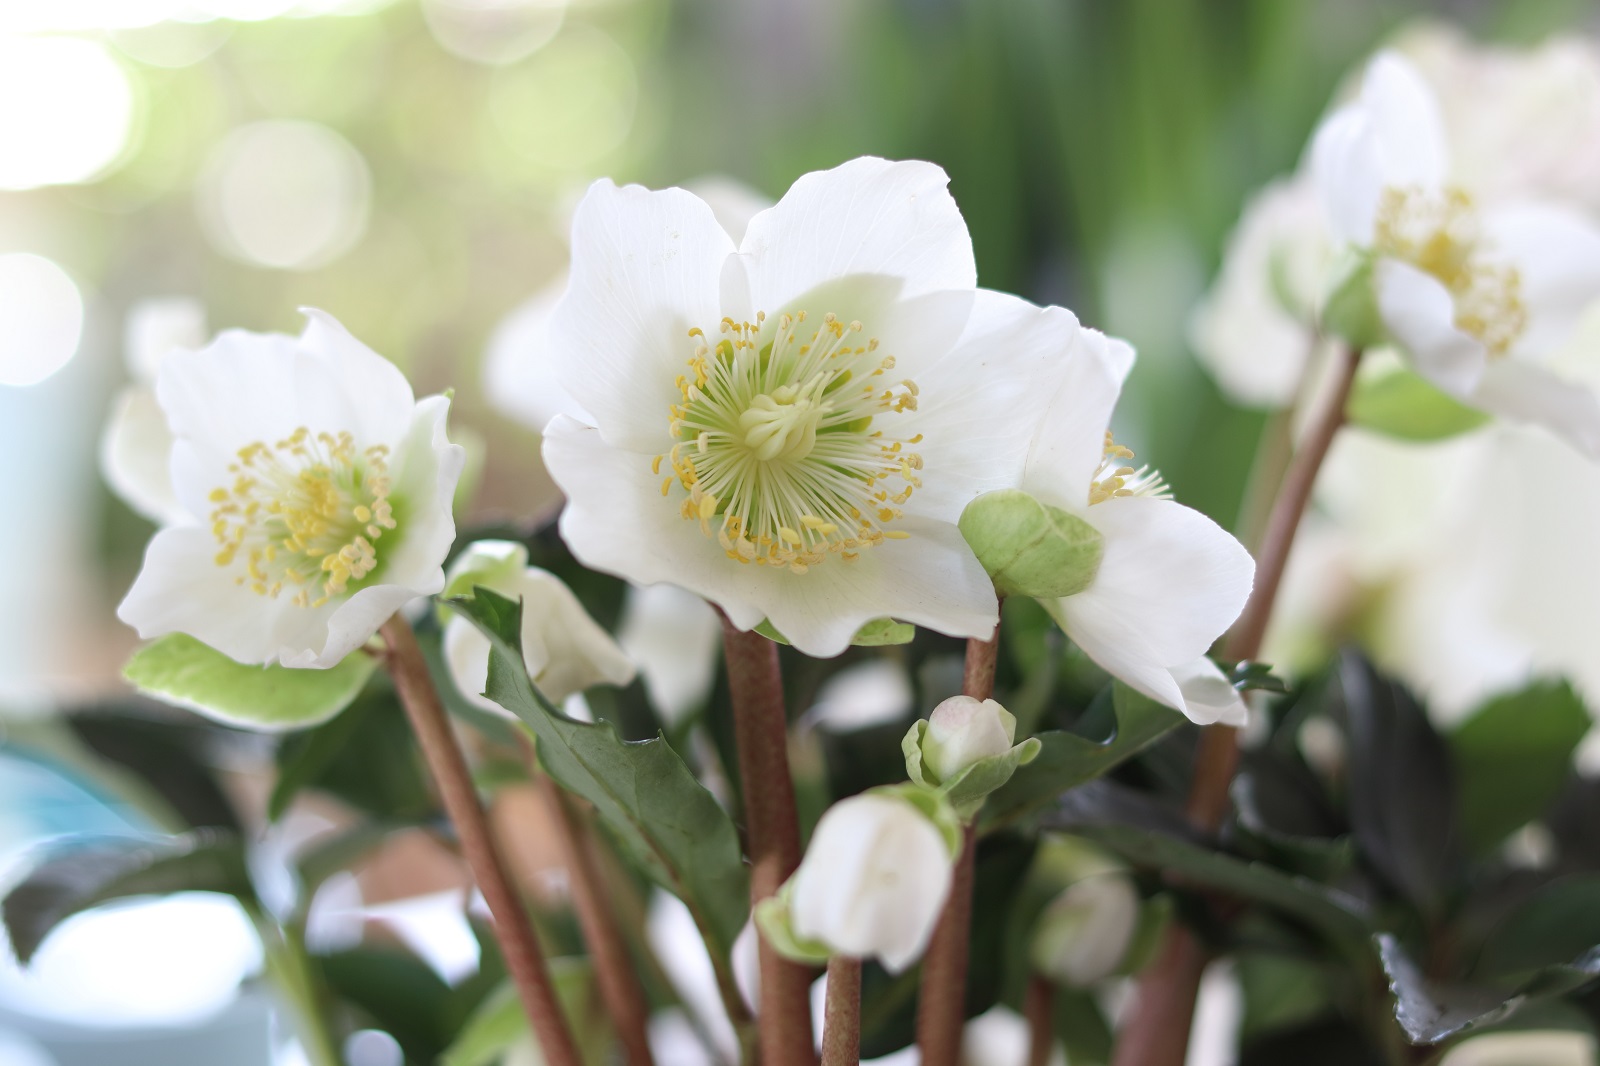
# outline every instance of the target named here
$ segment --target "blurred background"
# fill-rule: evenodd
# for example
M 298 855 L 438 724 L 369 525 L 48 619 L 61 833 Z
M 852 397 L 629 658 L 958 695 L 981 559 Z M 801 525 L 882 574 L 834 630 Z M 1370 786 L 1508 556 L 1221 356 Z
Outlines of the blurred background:
M 477 522 L 525 521 L 556 504 L 530 431 L 495 412 L 480 370 L 493 331 L 565 269 L 565 220 L 585 184 L 600 175 L 659 187 L 723 175 L 776 199 L 797 175 L 863 154 L 930 159 L 945 167 L 974 239 L 982 284 L 1072 308 L 1087 323 L 1131 339 L 1141 352 L 1119 418 L 1140 457 L 1159 465 L 1181 499 L 1233 527 L 1264 416 L 1227 405 L 1188 351 L 1185 327 L 1249 191 L 1295 166 L 1305 139 L 1345 71 L 1388 36 L 1420 19 L 1448 18 L 1482 41 L 1533 42 L 1553 32 L 1600 29 L 1600 6 L 1580 0 L 1426 3 L 1287 0 L 515 0 L 0 0 L 0 704 L 0 726 L 15 731 L 58 708 L 122 691 L 119 670 L 135 641 L 113 616 L 153 527 L 107 492 L 97 460 L 108 407 L 150 344 L 149 300 L 181 298 L 179 324 L 193 333 L 230 327 L 299 332 L 299 305 L 323 307 L 410 374 L 420 393 L 456 388 L 455 424 L 482 437 L 488 462 L 471 508 Z M 15 772 L 0 791 L 0 859 L 43 834 L 119 815 L 107 796 L 29 792 Z M 245 930 L 231 979 L 259 964 Z

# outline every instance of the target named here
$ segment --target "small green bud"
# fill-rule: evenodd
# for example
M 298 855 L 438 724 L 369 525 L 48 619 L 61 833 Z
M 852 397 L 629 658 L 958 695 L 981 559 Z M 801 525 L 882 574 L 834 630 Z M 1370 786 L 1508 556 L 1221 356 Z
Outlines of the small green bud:
M 994 582 L 1000 595 L 1018 595 L 1041 599 L 1056 599 L 1081 592 L 1089 587 L 1097 573 L 1103 551 L 1102 536 L 1087 521 L 1061 509 L 1046 505 L 1021 490 L 1005 489 L 984 494 L 967 505 L 958 521 L 961 533 Z

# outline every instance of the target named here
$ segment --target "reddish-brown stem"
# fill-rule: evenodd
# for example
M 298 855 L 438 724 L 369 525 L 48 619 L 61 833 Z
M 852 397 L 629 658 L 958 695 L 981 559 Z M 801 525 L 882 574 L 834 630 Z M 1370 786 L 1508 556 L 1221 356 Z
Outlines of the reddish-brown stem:
M 545 1061 L 552 1066 L 582 1066 L 582 1061 L 562 1010 L 528 915 L 513 886 L 504 861 L 493 840 L 481 802 L 410 625 L 402 615 L 396 614 L 379 630 L 387 649 L 385 660 L 447 814 L 454 825 L 463 854 L 492 914 L 495 935 Z
M 949 895 L 929 943 L 922 970 L 916 1028 L 917 1039 L 923 1066 L 957 1066 L 965 1013 L 965 998 L 975 863 L 976 837 L 974 826 L 968 824 L 964 830 L 961 852 L 956 861 Z M 967 643 L 962 693 L 981 700 L 992 696 L 998 649 L 998 630 L 986 641 L 971 639 Z
M 1260 652 L 1295 536 L 1322 465 L 1345 416 L 1345 411 L 1362 351 L 1347 347 L 1338 350 L 1333 380 L 1291 460 L 1267 520 L 1257 556 L 1255 586 L 1223 649 L 1227 660 L 1254 659 Z M 1207 960 L 1205 950 L 1190 930 L 1175 922 L 1168 929 L 1160 953 L 1141 978 L 1135 1002 L 1120 1032 L 1113 1066 L 1183 1066 L 1199 982 Z M 1212 725 L 1202 731 L 1187 808 L 1190 821 L 1203 831 L 1214 832 L 1226 817 L 1231 783 L 1238 764 L 1237 731 L 1230 726 Z
M 740 630 L 723 615 L 725 660 L 733 706 L 736 744 L 751 865 L 751 905 L 774 895 L 800 863 L 800 842 L 797 809 L 788 758 L 788 731 L 777 644 L 756 632 Z M 762 1066 L 811 1066 L 815 1061 L 809 994 L 810 974 L 806 968 L 781 957 L 763 937 L 759 944 L 760 1002 L 757 1008 Z
M 861 993 L 861 960 L 837 954 L 828 959 L 821 1066 L 856 1066 L 859 1062 Z
M 1028 987 L 1022 996 L 1022 1016 L 1028 1020 L 1028 1066 L 1050 1066 L 1050 1053 L 1056 1048 L 1056 984 L 1044 975 L 1035 973 L 1028 976 Z
M 550 807 L 568 875 L 571 899 L 594 966 L 599 992 L 617 1032 L 628 1066 L 654 1066 L 648 1038 L 648 1010 L 642 986 L 609 904 L 590 844 L 587 824 L 570 797 L 549 776 L 541 773 L 537 777 L 539 788 Z

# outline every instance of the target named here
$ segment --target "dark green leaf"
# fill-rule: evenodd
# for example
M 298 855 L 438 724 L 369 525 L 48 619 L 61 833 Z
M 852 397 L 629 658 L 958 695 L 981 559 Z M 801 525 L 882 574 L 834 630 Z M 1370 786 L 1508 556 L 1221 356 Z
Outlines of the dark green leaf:
M 1558 796 L 1570 772 L 1573 751 L 1593 723 L 1582 701 L 1566 682 L 1542 682 L 1519 693 L 1492 700 L 1463 722 L 1449 737 L 1459 775 L 1462 826 L 1472 848 L 1480 851 L 1494 846 L 1513 831 L 1545 814 Z
M 1042 750 L 1028 765 L 1019 767 L 1008 783 L 988 798 L 982 813 L 985 830 L 1012 823 L 1045 807 L 1057 796 L 1085 782 L 1101 776 L 1155 742 L 1185 721 L 1180 714 L 1116 682 L 1110 699 L 1116 723 L 1110 735 L 1098 740 L 1073 732 L 1051 731 L 1039 735 Z
M 315 728 L 284 738 L 277 752 L 279 776 L 269 802 L 269 817 L 278 818 L 301 789 L 319 789 L 379 818 L 421 820 L 436 810 L 436 804 L 422 768 L 412 733 L 388 683 L 375 683 L 338 717 Z
M 202 829 L 180 837 L 160 839 L 102 838 L 48 854 L 3 900 L 3 917 L 13 950 L 21 963 L 28 963 L 46 937 L 62 921 L 99 904 L 128 897 L 195 891 L 227 893 L 249 903 L 254 900 L 243 847 L 237 835 L 222 830 Z
M 537 738 L 540 761 L 560 784 L 592 802 L 603 820 L 654 879 L 685 901 L 719 962 L 725 960 L 748 915 L 748 872 L 742 860 L 737 832 L 727 815 L 665 740 L 624 742 L 608 722 L 582 723 L 567 718 L 541 695 L 530 681 L 520 651 L 521 604 L 480 588 L 473 598 L 450 602 L 484 632 L 492 646 L 486 694 L 528 724 Z
M 63 718 L 81 741 L 97 755 L 130 771 L 156 792 L 191 829 L 206 826 L 237 830 L 240 826 L 236 812 L 217 782 L 217 770 L 203 759 L 206 744 L 220 730 L 188 717 L 184 722 L 159 720 L 140 710 L 150 705 L 130 701 L 127 705 L 74 711 Z
M 1600 874 L 1587 873 L 1568 876 L 1545 885 L 1500 921 L 1485 941 L 1473 970 L 1475 978 L 1521 978 L 1546 967 L 1571 963 L 1600 946 Z

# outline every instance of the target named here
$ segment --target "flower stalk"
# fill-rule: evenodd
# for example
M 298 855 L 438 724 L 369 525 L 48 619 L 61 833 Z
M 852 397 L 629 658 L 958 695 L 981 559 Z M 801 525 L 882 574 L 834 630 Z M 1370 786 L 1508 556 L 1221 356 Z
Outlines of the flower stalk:
M 250 907 L 251 914 L 261 939 L 265 971 L 281 995 L 287 1000 L 296 1034 L 310 1066 L 340 1066 L 342 1059 L 324 1008 L 325 992 L 321 989 L 300 933 L 296 928 L 281 926 L 257 907 Z
M 495 935 L 545 1061 L 552 1066 L 582 1066 L 582 1061 L 565 1018 L 530 921 L 494 841 L 462 750 L 458 745 L 411 628 L 402 615 L 396 613 L 379 630 L 386 647 L 385 660 L 446 811 L 456 829 L 462 850 L 493 917 Z
M 798 866 L 801 856 L 798 817 L 787 751 L 787 723 L 777 645 L 757 632 L 740 630 L 723 615 L 725 659 L 735 718 L 735 734 L 751 868 L 751 906 L 773 896 Z M 761 1062 L 766 1066 L 809 1066 L 814 1061 L 808 969 L 781 956 L 764 937 L 759 944 L 760 1000 L 758 1009 Z
M 1298 527 L 1310 499 L 1317 475 L 1342 424 L 1362 353 L 1360 348 L 1345 346 L 1337 350 L 1335 378 L 1291 461 L 1268 518 L 1257 557 L 1256 584 L 1247 605 L 1224 645 L 1224 657 L 1231 660 L 1252 659 L 1259 654 Z M 1141 978 L 1134 1010 L 1121 1029 L 1113 1066 L 1183 1066 L 1199 985 L 1208 955 L 1193 933 L 1180 923 L 1172 923 L 1156 959 Z M 1237 731 L 1229 726 L 1211 725 L 1201 735 L 1187 808 L 1188 819 L 1204 832 L 1215 832 L 1226 815 L 1229 790 L 1239 759 Z
M 854 1066 L 859 1062 L 861 994 L 861 961 L 856 958 L 836 954 L 828 961 L 821 1066 Z
M 917 1041 L 924 1066 L 956 1066 L 959 1058 L 962 1029 L 965 1017 L 965 998 L 975 863 L 976 835 L 974 824 L 964 826 L 961 850 L 954 867 L 949 897 L 932 937 L 924 960 L 916 1027 Z M 963 680 L 963 694 L 978 700 L 989 699 L 993 692 L 998 650 L 998 626 L 988 640 L 968 639 Z
M 1030 974 L 1024 997 L 1024 1016 L 1028 1026 L 1029 1038 L 1028 1066 L 1048 1066 L 1055 1041 L 1053 1020 L 1056 986 L 1049 978 L 1038 973 Z

